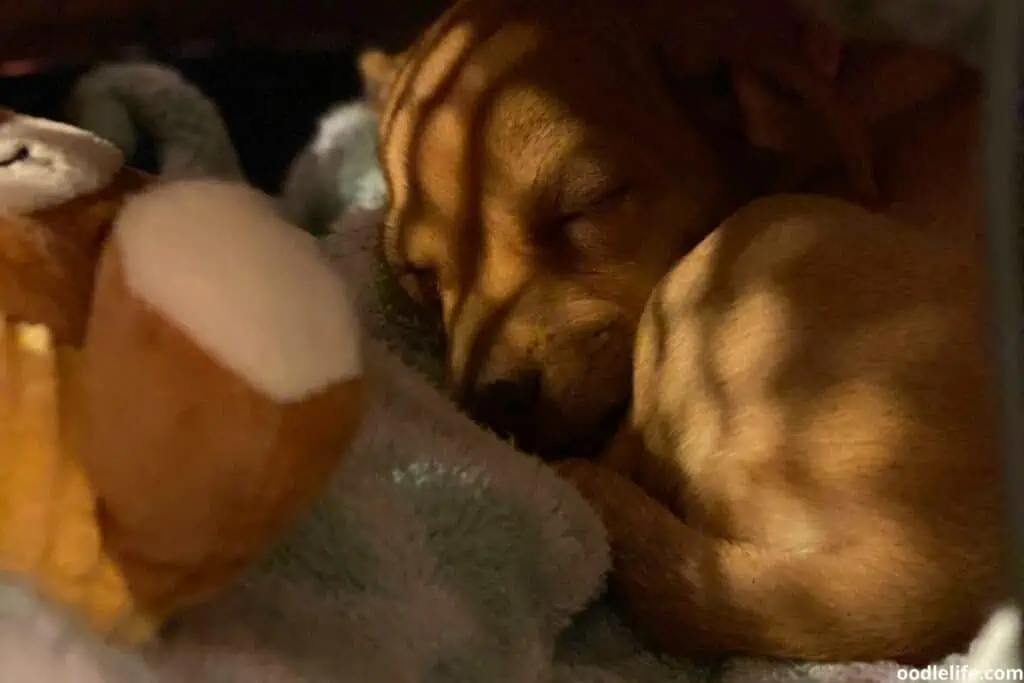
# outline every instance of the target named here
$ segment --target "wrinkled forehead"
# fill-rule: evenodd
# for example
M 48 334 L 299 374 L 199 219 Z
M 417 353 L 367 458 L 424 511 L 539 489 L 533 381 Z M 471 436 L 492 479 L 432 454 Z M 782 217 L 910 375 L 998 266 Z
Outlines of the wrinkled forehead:
M 395 82 L 392 96 L 382 118 L 382 133 L 389 138 L 395 128 L 411 115 L 418 116 L 428 115 L 441 106 L 467 108 L 483 106 L 485 97 L 493 98 L 503 83 L 518 74 L 521 79 L 528 68 L 527 63 L 537 59 L 546 41 L 542 27 L 536 24 L 509 24 L 485 34 L 483 25 L 467 19 L 447 26 L 432 40 L 427 40 L 411 55 Z
M 450 174 L 461 172 L 458 167 L 496 151 L 498 158 L 508 145 L 517 144 L 517 134 L 528 128 L 536 128 L 552 115 L 527 73 L 543 47 L 546 38 L 536 25 L 508 25 L 485 36 L 479 35 L 480 27 L 469 20 L 451 25 L 421 54 L 413 55 L 398 79 L 381 123 L 381 160 L 391 180 L 392 205 L 405 205 L 405 185 L 412 182 L 428 193 L 436 183 L 442 192 L 451 188 Z
M 405 205 L 404 185 L 412 180 L 428 193 L 435 179 L 440 191 L 451 191 L 450 173 L 467 171 L 465 164 L 487 160 L 491 169 L 475 168 L 475 175 L 496 169 L 511 186 L 550 184 L 566 171 L 560 166 L 595 139 L 594 129 L 621 122 L 623 79 L 630 79 L 629 66 L 600 40 L 600 33 L 589 32 L 586 38 L 565 38 L 552 23 L 536 20 L 509 21 L 487 34 L 481 34 L 479 25 L 467 20 L 448 25 L 427 49 L 413 55 L 397 81 L 381 125 L 381 159 L 392 181 L 392 205 Z M 601 78 L 580 78 L 581 69 L 600 70 Z
M 637 65 L 629 56 L 638 40 L 630 37 L 631 25 L 599 3 L 586 12 L 580 12 L 580 2 L 551 3 L 546 0 L 464 0 L 450 13 L 434 24 L 407 54 L 408 59 L 396 78 L 382 121 L 385 133 L 398 113 L 426 105 L 457 100 L 464 106 L 475 100 L 492 98 L 507 86 L 530 82 L 558 91 L 558 96 L 571 98 L 573 89 L 590 90 L 606 81 L 610 93 L 613 84 Z M 601 74 L 601 78 L 587 77 L 587 72 Z

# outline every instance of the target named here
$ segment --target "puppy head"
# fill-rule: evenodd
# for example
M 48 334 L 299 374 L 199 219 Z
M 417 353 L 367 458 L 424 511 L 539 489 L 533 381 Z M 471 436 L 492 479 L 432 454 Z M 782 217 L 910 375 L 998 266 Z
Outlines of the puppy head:
M 453 7 L 403 56 L 389 60 L 378 53 L 361 64 L 369 92 L 383 95 L 380 154 L 390 199 L 381 241 L 385 259 L 409 294 L 443 318 L 452 391 L 470 412 L 497 431 L 512 435 L 521 447 L 547 456 L 588 455 L 598 448 L 622 416 L 630 395 L 631 357 L 636 325 L 650 291 L 674 261 L 703 238 L 750 189 L 759 157 L 746 137 L 742 115 L 732 128 L 694 115 L 697 98 L 716 96 L 719 71 L 687 63 L 690 54 L 667 58 L 651 44 L 645 19 L 609 2 L 513 0 L 464 0 Z

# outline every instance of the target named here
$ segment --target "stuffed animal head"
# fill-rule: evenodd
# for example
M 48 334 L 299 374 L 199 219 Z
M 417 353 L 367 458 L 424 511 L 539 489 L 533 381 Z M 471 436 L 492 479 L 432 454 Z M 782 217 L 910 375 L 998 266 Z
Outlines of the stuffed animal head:
M 45 595 L 74 608 L 100 631 L 130 640 L 145 639 L 164 618 L 219 591 L 271 547 L 320 492 L 354 436 L 362 414 L 363 393 L 359 327 L 346 289 L 309 235 L 281 220 L 271 199 L 242 184 L 212 180 L 160 181 L 122 167 L 117 150 L 98 138 L 68 126 L 5 112 L 0 130 L 0 226 L 0 468 L 0 570 L 29 578 Z
M 90 299 L 93 273 L 100 251 L 123 199 L 148 182 L 144 175 L 126 167 L 119 148 L 85 131 L 57 122 L 22 115 L 0 108 L 0 254 L 5 254 L 4 267 L 0 269 L 0 303 L 9 319 L 45 324 L 61 342 L 80 343 Z

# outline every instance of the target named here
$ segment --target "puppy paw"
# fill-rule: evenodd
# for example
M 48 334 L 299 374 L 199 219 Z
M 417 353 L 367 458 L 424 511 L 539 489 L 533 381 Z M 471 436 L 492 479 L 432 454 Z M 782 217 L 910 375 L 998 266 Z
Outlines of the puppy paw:
M 559 462 L 553 465 L 559 475 L 571 482 L 576 489 L 600 516 L 610 534 L 614 536 L 617 530 L 628 524 L 626 519 L 631 500 L 647 496 L 637 486 L 608 467 L 581 459 L 572 459 Z
M 557 472 L 572 483 L 577 490 L 600 516 L 606 528 L 613 551 L 618 557 L 617 562 L 623 561 L 622 553 L 633 554 L 640 546 L 657 545 L 675 534 L 669 532 L 676 529 L 681 523 L 674 514 L 635 483 L 610 468 L 584 460 L 568 460 L 555 465 Z

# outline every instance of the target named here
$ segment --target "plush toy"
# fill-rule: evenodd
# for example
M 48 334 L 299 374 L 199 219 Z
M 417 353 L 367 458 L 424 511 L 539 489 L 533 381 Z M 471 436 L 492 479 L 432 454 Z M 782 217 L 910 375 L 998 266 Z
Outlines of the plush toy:
M 146 640 L 167 617 L 218 592 L 265 552 L 317 496 L 356 432 L 362 411 L 363 393 L 358 324 L 344 285 L 322 256 L 312 237 L 282 220 L 270 198 L 240 183 L 218 180 L 158 181 L 125 167 L 117 147 L 81 129 L 0 110 L 0 421 L 0 570 L 30 583 L 40 594 L 71 609 L 105 636 L 133 643 Z
M 238 180 L 244 179 L 244 173 L 228 131 L 215 103 L 179 72 L 168 65 L 144 61 L 130 61 L 99 64 L 87 72 L 75 83 L 65 108 L 68 121 L 116 144 L 129 161 L 148 143 L 156 150 L 161 178 L 176 178 L 202 176 Z

